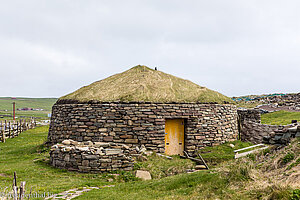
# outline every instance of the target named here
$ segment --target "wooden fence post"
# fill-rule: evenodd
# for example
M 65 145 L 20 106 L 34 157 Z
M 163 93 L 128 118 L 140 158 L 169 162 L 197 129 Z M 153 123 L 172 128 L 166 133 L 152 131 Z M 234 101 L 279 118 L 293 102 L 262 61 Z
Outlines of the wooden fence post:
M 19 126 L 20 130 L 20 131 L 19 135 L 22 131 L 22 119 L 20 119 L 20 125 L 19 123 L 20 128 Z
M 19 200 L 24 200 L 25 192 L 25 186 L 26 182 L 24 180 L 22 183 L 21 181 L 20 187 Z
M 21 118 L 20 123 L 20 133 L 23 132 L 23 128 L 22 123 L 23 125 L 23 120 Z
M 4 135 L 6 138 L 7 126 L 7 120 L 5 120 L 4 129 Z
M 16 121 L 14 119 L 13 124 L 13 132 L 14 136 L 17 136 L 16 131 Z
M 16 172 L 14 172 L 13 188 L 13 196 L 14 200 L 15 200 L 19 199 L 17 198 L 18 196 L 18 192 L 17 181 Z
M 11 131 L 11 121 L 8 121 L 8 128 L 9 126 L 8 131 L 8 138 L 12 138 Z
M 1 126 L 0 124 L 1 130 L 2 142 L 5 143 L 5 134 L 2 120 L 1 122 Z
M 17 131 L 16 132 L 18 136 L 19 134 L 19 121 L 17 121 Z

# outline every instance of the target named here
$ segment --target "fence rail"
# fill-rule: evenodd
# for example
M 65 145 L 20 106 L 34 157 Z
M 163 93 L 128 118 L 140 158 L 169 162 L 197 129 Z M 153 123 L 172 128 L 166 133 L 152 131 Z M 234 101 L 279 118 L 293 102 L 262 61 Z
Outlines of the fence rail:
M 21 120 L 23 119 L 16 121 L 10 121 L 4 120 L 6 121 L 0 121 L 0 142 L 6 142 L 4 141 L 8 138 L 13 138 L 19 136 L 22 132 L 35 127 L 36 126 L 36 122 L 33 118 L 29 120 Z

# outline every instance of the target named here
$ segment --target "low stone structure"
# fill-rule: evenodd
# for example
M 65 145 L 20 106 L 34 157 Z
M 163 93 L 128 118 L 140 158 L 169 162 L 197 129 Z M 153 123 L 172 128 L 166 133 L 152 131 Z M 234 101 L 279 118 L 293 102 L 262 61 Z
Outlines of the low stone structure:
M 257 143 L 278 144 L 286 144 L 290 142 L 291 138 L 298 137 L 300 137 L 300 127 L 296 124 L 292 124 L 283 126 L 273 125 L 262 124 L 250 121 L 244 121 L 242 122 L 241 135 L 241 140 L 246 141 L 248 141 L 257 144 Z
M 291 124 L 283 126 L 281 125 L 275 125 L 261 124 L 261 115 L 259 109 L 239 109 L 238 112 L 239 120 L 240 136 L 242 141 L 248 141 L 257 144 L 257 143 L 278 144 L 285 144 L 289 143 L 291 138 L 300 136 L 300 126 L 297 124 Z
M 237 122 L 237 113 L 236 106 L 228 104 L 222 104 L 184 103 L 151 103 L 133 102 L 129 103 L 111 102 L 110 103 L 92 102 L 83 103 L 67 101 L 59 101 L 53 106 L 52 113 L 52 117 L 49 131 L 48 140 L 49 144 L 55 144 L 67 139 L 71 139 L 76 141 L 111 142 L 118 144 L 126 144 L 130 146 L 137 146 L 144 145 L 149 150 L 163 153 L 165 150 L 165 121 L 168 119 L 185 119 L 185 128 L 184 149 L 192 154 L 196 150 L 205 146 L 211 146 L 220 144 L 229 141 L 236 140 L 238 135 Z
M 127 146 L 113 143 L 95 142 L 88 141 L 86 142 L 79 142 L 71 140 L 64 140 L 61 144 L 57 144 L 52 146 L 50 152 L 50 162 L 52 166 L 72 171 L 85 172 L 90 172 L 94 173 L 103 172 L 109 171 L 120 170 L 128 171 L 133 170 L 133 163 L 134 161 L 131 154 L 137 153 L 135 149 L 131 149 Z
M 239 108 L 237 112 L 238 112 L 239 120 L 241 122 L 245 121 L 246 120 L 258 123 L 262 122 L 261 121 L 261 115 L 260 110 L 256 109 L 243 109 Z

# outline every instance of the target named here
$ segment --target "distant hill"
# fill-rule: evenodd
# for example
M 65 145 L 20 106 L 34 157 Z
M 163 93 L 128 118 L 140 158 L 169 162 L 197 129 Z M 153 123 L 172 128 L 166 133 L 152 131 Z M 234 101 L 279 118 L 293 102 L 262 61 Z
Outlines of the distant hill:
M 116 74 L 105 79 L 93 83 L 87 86 L 83 87 L 72 93 L 60 98 L 61 101 L 66 99 L 71 100 L 86 101 L 95 100 L 103 102 L 114 101 L 128 102 L 133 101 L 138 102 L 142 101 L 167 103 L 170 102 L 211 102 L 224 103 L 224 101 L 233 103 L 232 99 L 223 95 L 220 93 L 198 85 L 190 81 L 144 66 L 138 65 L 122 73 Z
M 10 97 L 0 97 L 0 110 L 6 110 L 11 111 L 12 109 L 12 103 L 15 102 L 16 104 L 16 109 L 19 108 L 27 108 L 42 109 L 46 111 L 51 111 L 53 105 L 57 100 L 57 98 L 24 98 L 20 97 L 13 99 Z

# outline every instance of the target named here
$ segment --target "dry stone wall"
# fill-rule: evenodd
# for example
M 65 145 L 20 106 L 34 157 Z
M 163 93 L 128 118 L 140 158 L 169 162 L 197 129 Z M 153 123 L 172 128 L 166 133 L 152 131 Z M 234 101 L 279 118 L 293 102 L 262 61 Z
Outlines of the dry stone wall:
M 286 144 L 290 142 L 291 138 L 298 137 L 300 137 L 300 127 L 296 124 L 292 124 L 283 126 L 273 125 L 262 124 L 251 121 L 246 120 L 242 122 L 241 135 L 241 139 L 244 141 L 249 141 L 253 143 L 281 144 Z
M 245 120 L 254 122 L 259 123 L 261 122 L 261 115 L 260 110 L 256 109 L 238 109 L 238 114 L 240 121 L 240 122 L 244 122 Z
M 122 145 L 113 143 L 97 142 L 93 142 L 89 141 L 85 142 L 79 142 L 71 140 L 64 140 L 61 144 L 57 144 L 52 146 L 50 152 L 50 162 L 52 166 L 72 171 L 85 172 L 90 172 L 94 173 L 110 171 L 119 170 L 128 171 L 133 170 L 134 161 L 131 155 L 132 154 L 137 152 L 133 149 L 131 149 L 126 145 Z
M 125 144 L 130 147 L 140 145 L 144 145 L 149 150 L 164 153 L 165 119 L 172 119 L 181 118 L 185 119 L 185 151 L 192 152 L 201 147 L 215 145 L 236 139 L 238 135 L 237 124 L 237 113 L 236 106 L 231 105 L 185 103 L 143 103 L 139 102 L 135 103 L 120 103 L 116 102 L 104 103 L 94 102 L 82 103 L 66 101 L 59 101 L 53 106 L 52 115 L 48 138 L 49 144 L 55 144 L 67 139 L 71 139 L 75 141 L 110 142 L 118 144 Z
M 300 126 L 297 124 L 292 124 L 283 126 L 275 125 L 261 124 L 261 117 L 260 110 L 256 109 L 239 109 L 238 112 L 240 127 L 240 132 L 241 140 L 248 141 L 253 143 L 282 144 L 286 144 L 290 142 L 291 138 L 298 137 L 300 136 Z

